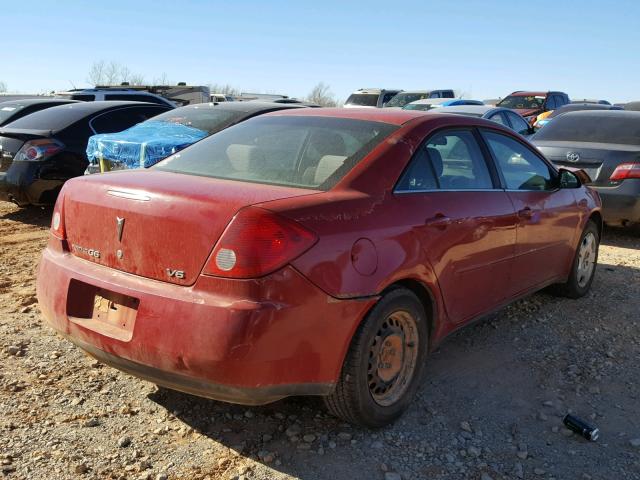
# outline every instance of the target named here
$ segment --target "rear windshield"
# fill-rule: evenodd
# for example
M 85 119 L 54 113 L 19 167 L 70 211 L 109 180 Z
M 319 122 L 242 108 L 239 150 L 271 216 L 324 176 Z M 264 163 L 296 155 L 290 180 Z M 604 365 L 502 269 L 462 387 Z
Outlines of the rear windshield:
M 350 105 L 367 106 L 375 107 L 377 105 L 379 94 L 352 94 L 345 103 Z
M 527 96 L 517 95 L 519 96 L 510 95 L 505 98 L 496 105 L 498 106 L 513 109 L 535 109 L 540 108 L 543 106 L 545 98 L 544 96 Z
M 242 181 L 317 189 L 328 190 L 350 171 L 358 162 L 397 127 L 389 124 L 359 120 L 321 117 L 275 117 L 258 117 L 231 127 L 205 139 L 157 164 L 154 168 L 166 171 Z
M 174 109 L 154 117 L 152 121 L 160 121 L 180 124 L 198 129 L 213 134 L 236 122 L 247 113 L 239 111 L 231 111 L 222 109 L 205 107 L 203 108 L 192 107 Z
M 429 92 L 418 93 L 402 92 L 394 96 L 386 105 L 386 107 L 403 107 L 409 103 L 419 100 L 421 100 L 429 98 Z
M 535 140 L 558 141 L 567 141 L 635 145 L 640 145 L 640 115 L 634 118 L 620 112 L 621 116 L 607 115 L 596 115 L 570 114 L 560 115 L 550 122 L 535 135 Z
M 5 102 L 7 103 L 0 103 L 0 124 L 1 124 L 19 111 L 23 109 L 26 105 L 15 103 Z

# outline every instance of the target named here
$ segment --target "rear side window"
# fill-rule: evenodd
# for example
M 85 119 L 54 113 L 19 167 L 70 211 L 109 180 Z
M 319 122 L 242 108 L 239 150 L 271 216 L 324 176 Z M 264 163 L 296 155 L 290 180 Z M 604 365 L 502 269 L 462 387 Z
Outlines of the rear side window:
M 482 133 L 503 175 L 508 190 L 551 190 L 555 189 L 552 172 L 549 166 L 533 152 L 519 142 L 505 135 L 487 131 L 483 131 Z
M 503 116 L 500 112 L 498 112 L 487 118 L 490 120 L 499 124 L 503 125 L 508 126 Z
M 529 126 L 525 120 L 514 112 L 504 112 L 508 118 L 511 124 L 511 128 L 517 132 L 522 135 L 528 135 L 530 131 Z
M 466 130 L 452 130 L 435 134 L 423 144 L 414 156 L 399 182 L 396 191 L 414 191 L 440 189 L 449 190 L 475 190 L 492 189 L 494 185 L 485 160 L 473 134 Z
M 110 133 L 119 132 L 148 119 L 167 110 L 160 107 L 147 107 L 141 106 L 139 107 L 131 107 L 114 110 L 96 116 L 90 123 L 93 130 L 97 133 Z
M 396 93 L 385 93 L 382 100 L 383 104 L 387 104 L 392 98 L 396 96 Z
M 70 98 L 74 100 L 85 101 L 94 101 L 95 99 L 95 95 L 85 94 L 75 94 L 70 96 Z
M 179 173 L 250 182 L 326 190 L 332 187 L 378 144 L 398 127 L 384 123 L 338 118 L 291 116 L 266 116 L 253 118 L 217 133 L 164 160 L 152 168 Z
M 454 98 L 454 94 L 453 91 L 445 91 L 442 93 L 442 97 L 445 98 Z

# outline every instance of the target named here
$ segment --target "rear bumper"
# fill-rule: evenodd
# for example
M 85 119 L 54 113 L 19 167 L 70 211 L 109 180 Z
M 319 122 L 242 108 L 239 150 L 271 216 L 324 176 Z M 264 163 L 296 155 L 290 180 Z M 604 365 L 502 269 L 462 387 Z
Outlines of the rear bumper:
M 8 179 L 7 173 L 0 173 L 0 201 L 7 201 L 15 203 L 22 206 L 23 205 L 29 204 L 29 202 L 24 189 L 14 183 L 10 182 Z
M 350 340 L 360 320 L 375 302 L 376 298 L 340 300 L 328 296 L 290 266 L 259 280 L 238 281 L 201 276 L 193 287 L 184 287 L 130 275 L 77 258 L 69 253 L 46 248 L 39 266 L 37 286 L 38 300 L 45 319 L 55 329 L 90 354 L 109 365 L 166 387 L 205 397 L 229 402 L 254 405 L 268 403 L 290 395 L 325 395 L 330 393 L 338 378 Z M 81 312 L 92 308 L 97 288 L 139 300 L 137 311 L 128 336 L 115 332 L 113 327 L 102 328 Z
M 65 180 L 53 179 L 44 179 L 38 178 L 38 171 L 40 167 L 37 162 L 14 162 L 5 173 L 0 173 L 0 200 L 13 202 L 21 206 L 32 205 L 51 205 L 55 202 L 57 195 Z
M 593 187 L 600 195 L 602 199 L 602 209 L 604 220 L 607 224 L 617 225 L 631 223 L 640 223 L 640 179 L 628 179 L 621 182 L 618 186 L 612 187 Z

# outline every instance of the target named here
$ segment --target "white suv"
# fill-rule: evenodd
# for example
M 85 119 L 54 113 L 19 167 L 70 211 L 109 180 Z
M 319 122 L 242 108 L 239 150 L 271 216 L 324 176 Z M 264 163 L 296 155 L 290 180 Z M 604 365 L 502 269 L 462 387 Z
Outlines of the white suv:
M 103 89 L 99 88 L 91 89 L 76 89 L 63 92 L 57 92 L 55 97 L 83 101 L 103 101 L 116 100 L 139 101 L 175 107 L 174 103 L 158 95 L 147 92 L 124 88 L 122 89 L 107 88 Z

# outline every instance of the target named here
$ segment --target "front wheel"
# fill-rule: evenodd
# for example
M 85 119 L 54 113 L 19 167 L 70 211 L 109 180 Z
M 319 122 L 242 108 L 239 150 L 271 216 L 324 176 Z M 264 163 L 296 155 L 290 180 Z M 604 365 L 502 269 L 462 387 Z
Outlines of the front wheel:
M 583 232 L 575 254 L 570 275 L 566 283 L 556 286 L 555 290 L 559 294 L 571 298 L 579 298 L 585 295 L 589 290 L 593 281 L 597 264 L 600 239 L 599 231 L 597 226 L 593 221 L 589 220 Z
M 377 303 L 362 322 L 355 334 L 344 362 L 339 380 L 333 393 L 324 399 L 330 413 L 349 422 L 369 427 L 381 427 L 398 418 L 409 405 L 418 387 L 428 346 L 428 332 L 426 315 L 423 306 L 414 293 L 401 287 L 390 291 Z

